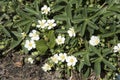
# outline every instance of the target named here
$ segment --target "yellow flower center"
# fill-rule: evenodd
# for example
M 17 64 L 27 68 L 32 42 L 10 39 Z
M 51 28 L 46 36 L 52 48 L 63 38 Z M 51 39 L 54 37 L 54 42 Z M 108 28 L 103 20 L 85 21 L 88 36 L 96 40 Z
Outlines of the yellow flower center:
M 44 23 L 42 21 L 41 26 L 44 26 Z
M 33 37 L 36 37 L 37 36 L 36 32 L 34 35 L 33 33 Z
M 32 43 L 29 43 L 29 46 L 32 47 Z
M 52 26 L 52 23 L 49 23 L 49 26 Z
M 99 42 L 99 40 L 95 40 L 95 43 L 98 44 Z
M 65 56 L 63 55 L 62 54 L 61 59 L 65 59 Z
M 70 59 L 70 62 L 73 63 L 74 61 L 74 59 Z

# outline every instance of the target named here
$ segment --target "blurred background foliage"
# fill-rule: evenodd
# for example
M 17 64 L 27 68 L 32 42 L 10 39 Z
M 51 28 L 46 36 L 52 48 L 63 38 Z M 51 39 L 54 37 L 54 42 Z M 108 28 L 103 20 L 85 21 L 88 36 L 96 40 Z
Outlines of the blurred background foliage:
M 51 19 L 54 18 L 57 22 L 59 27 L 55 28 L 55 32 L 53 33 L 52 31 L 48 33 L 57 36 L 54 34 L 62 34 L 67 32 L 65 31 L 71 27 L 74 27 L 77 35 L 75 39 L 68 39 L 70 38 L 66 36 L 67 40 L 64 47 L 59 48 L 60 52 L 65 50 L 74 55 L 78 57 L 80 60 L 76 69 L 84 74 L 84 77 L 88 77 L 93 70 L 96 72 L 97 76 L 102 75 L 104 72 L 104 80 L 113 80 L 113 77 L 120 73 L 120 66 L 118 63 L 120 55 L 119 53 L 115 54 L 112 50 L 113 46 L 120 42 L 120 36 L 119 38 L 120 32 L 120 0 L 1 0 L 0 3 L 0 54 L 1 55 L 5 54 L 14 49 L 15 50 L 22 50 L 27 53 L 24 47 L 23 48 L 24 44 L 25 37 L 21 36 L 21 33 L 25 32 L 27 34 L 33 29 L 34 29 L 37 23 L 37 20 L 43 18 L 43 17 L 47 17 L 47 19 Z M 100 36 L 101 40 L 101 42 L 100 46 L 95 47 L 88 45 L 88 41 L 92 35 L 96 35 Z M 51 7 L 51 11 L 50 15 L 46 16 L 42 16 L 40 11 L 41 7 L 45 4 L 46 4 Z M 44 51 L 42 51 L 46 53 L 48 52 Z

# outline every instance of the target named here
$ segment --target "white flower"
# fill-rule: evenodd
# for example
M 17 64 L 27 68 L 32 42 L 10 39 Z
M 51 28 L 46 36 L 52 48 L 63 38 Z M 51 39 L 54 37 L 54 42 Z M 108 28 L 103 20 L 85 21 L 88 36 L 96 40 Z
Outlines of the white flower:
M 59 35 L 56 40 L 56 42 L 58 45 L 63 44 L 64 44 L 65 40 L 65 38 Z
M 34 60 L 33 58 L 29 57 L 28 60 L 29 63 L 33 64 Z
M 76 36 L 74 28 L 72 27 L 73 28 L 68 28 L 70 29 L 66 32 L 68 33 L 70 37 L 75 37 Z
M 100 42 L 100 40 L 98 36 L 92 36 L 90 40 L 89 39 L 89 44 L 93 46 L 95 46 L 99 44 Z
M 30 40 L 26 40 L 25 45 L 25 49 L 26 47 L 29 51 L 30 50 L 36 47 L 35 42 L 32 40 L 28 41 Z
M 114 51 L 115 52 L 120 52 L 120 43 L 118 43 L 116 47 L 115 45 L 113 49 Z
M 50 29 L 56 26 L 55 20 L 53 19 L 51 20 L 47 20 L 48 25 L 48 29 Z
M 50 7 L 47 7 L 47 5 L 45 5 L 41 8 L 42 14 L 48 14 L 49 11 L 50 13 Z
M 42 68 L 45 72 L 51 70 L 51 66 L 49 64 L 45 63 Z
M 67 54 L 65 53 L 60 53 L 58 59 L 62 62 L 64 62 L 66 60 Z
M 51 59 L 54 63 L 58 63 L 59 59 L 58 60 L 58 55 L 56 53 L 55 55 L 51 57 Z
M 38 28 L 42 28 L 43 29 L 47 27 L 48 25 L 46 21 L 47 20 L 42 19 L 44 20 L 38 20 L 38 24 L 39 23 L 37 26 Z
M 29 35 L 30 38 L 31 36 L 31 40 L 39 40 L 39 36 L 36 30 L 32 30 L 32 31 Z
M 75 66 L 75 65 L 77 61 L 76 57 L 72 56 L 68 56 L 66 59 L 67 65 L 70 66 Z

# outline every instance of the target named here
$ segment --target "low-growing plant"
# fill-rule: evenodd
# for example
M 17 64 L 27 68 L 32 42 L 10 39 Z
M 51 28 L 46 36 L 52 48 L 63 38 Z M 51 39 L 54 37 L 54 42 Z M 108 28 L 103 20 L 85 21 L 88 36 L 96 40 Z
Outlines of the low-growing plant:
M 83 75 L 83 78 L 87 78 L 86 79 L 90 76 L 93 71 L 97 77 L 97 78 L 105 80 L 112 80 L 117 76 L 114 74 L 119 74 L 120 72 L 120 67 L 119 63 L 120 55 L 120 36 L 119 38 L 120 32 L 120 1 L 118 0 L 36 0 L 30 1 L 18 0 L 8 0 L 7 2 L 3 0 L 4 1 L 0 1 L 0 9 L 1 7 L 0 13 L 1 17 L 0 18 L 0 30 L 2 30 L 0 34 L 2 37 L 0 45 L 4 42 L 3 40 L 6 40 L 8 45 L 5 46 L 7 46 L 3 53 L 6 53 L 13 49 L 17 49 L 23 51 L 21 52 L 28 54 L 29 52 L 30 57 L 28 58 L 28 62 L 33 63 L 36 61 L 39 61 L 42 56 L 46 56 L 46 62 L 43 66 L 42 68 L 44 71 L 59 70 L 64 73 L 70 75 L 68 76 L 72 76 L 72 70 L 75 70 Z M 0 47 L 0 49 L 4 49 L 1 46 Z M 9 45 L 9 49 L 7 48 Z M 4 5 L 6 6 L 1 6 Z

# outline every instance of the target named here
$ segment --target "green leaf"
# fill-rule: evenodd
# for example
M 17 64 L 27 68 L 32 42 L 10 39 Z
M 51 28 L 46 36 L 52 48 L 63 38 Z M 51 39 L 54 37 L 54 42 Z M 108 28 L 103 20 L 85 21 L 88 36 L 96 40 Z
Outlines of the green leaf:
M 73 21 L 71 22 L 75 23 L 79 23 L 85 20 L 80 18 L 75 18 L 71 20 Z
M 22 34 L 17 31 L 12 31 L 13 34 L 18 37 L 23 37 L 20 35 Z
M 22 20 L 21 20 L 17 22 L 14 23 L 14 28 L 23 26 L 28 24 L 32 22 L 33 21 L 29 20 L 24 19 Z
M 105 48 L 107 49 L 102 49 L 102 55 L 103 57 L 107 56 L 107 55 L 112 53 L 112 49 L 110 48 Z
M 98 55 L 99 57 L 103 56 L 101 54 L 101 50 L 96 48 L 97 47 L 95 47 L 91 45 L 89 47 L 91 51 Z
M 79 23 L 85 20 L 84 18 L 83 20 L 83 16 L 82 18 L 81 14 L 74 16 L 72 20 L 70 20 L 74 23 Z
M 79 72 L 81 72 L 82 69 L 84 65 L 84 62 L 82 61 L 80 61 L 80 63 L 78 67 Z
M 55 44 L 55 35 L 53 30 L 51 30 L 50 32 L 49 30 L 48 36 L 49 40 L 48 45 L 50 49 L 54 48 Z
M 30 23 L 28 23 L 25 27 L 24 25 L 24 30 L 23 31 L 27 34 L 30 30 L 32 23 L 31 21 Z
M 6 29 L 8 28 L 6 28 L 1 25 L 0 26 L 5 34 L 9 37 L 11 37 L 11 35 L 9 31 Z
M 30 13 L 37 15 L 38 15 L 40 14 L 36 11 L 28 7 L 27 6 L 24 10 Z
M 87 18 L 88 16 L 88 14 L 86 6 L 85 5 L 83 11 L 82 9 L 82 14 L 84 18 Z
M 89 52 L 83 51 L 79 51 L 81 52 L 77 52 L 72 55 L 77 56 L 81 56 L 82 57 L 84 55 L 88 53 Z
M 89 65 L 88 66 L 92 65 L 90 63 L 89 54 L 88 53 L 83 56 L 85 64 Z
M 112 62 L 107 61 L 109 60 L 103 59 L 103 63 L 109 67 L 110 69 L 115 70 L 116 70 L 115 66 L 110 63 Z
M 62 2 L 68 3 L 68 1 L 66 0 L 57 0 L 56 3 L 64 3 Z
M 117 34 L 120 33 L 120 32 L 119 28 L 115 33 Z
M 95 62 L 94 66 L 94 70 L 97 76 L 99 76 L 101 72 L 101 66 L 100 62 Z
M 16 11 L 18 15 L 24 19 L 30 20 L 34 21 L 35 19 L 36 18 L 32 17 L 27 13 L 23 11 L 22 10 L 22 9 L 17 8 Z
M 36 42 L 36 49 L 42 54 L 40 55 L 44 55 L 48 48 L 47 44 L 46 43 L 42 38 L 41 40 L 37 41 Z
M 59 20 L 66 21 L 68 17 L 66 17 L 68 16 L 64 14 L 60 14 L 55 16 L 54 17 L 55 20 Z
M 116 33 L 113 32 L 108 33 L 99 35 L 103 38 L 112 36 Z
M 65 6 L 56 5 L 52 7 L 54 9 L 51 11 L 55 12 L 60 10 L 64 8 Z
M 76 0 L 79 1 L 75 4 L 77 4 L 77 8 L 79 8 L 80 4 L 81 6 L 82 0 Z
M 77 2 L 77 0 L 70 0 L 69 4 L 70 2 L 71 6 L 72 4 L 76 4 Z
M 93 23 L 95 22 L 89 21 L 88 22 L 88 26 L 89 26 L 94 29 L 97 30 L 99 29 L 96 24 Z
M 16 37 L 19 39 L 15 40 L 12 40 L 10 47 L 10 49 L 14 49 L 16 47 L 22 42 L 22 38 L 20 37 Z
M 65 9 L 67 16 L 69 19 L 72 19 L 72 15 L 71 10 L 72 12 L 70 4 L 68 3 Z
M 88 78 L 88 77 L 90 73 L 90 69 L 88 68 L 87 67 L 87 71 L 85 71 L 84 77 L 87 78 Z
M 62 34 L 63 33 L 67 33 L 67 31 L 63 29 L 56 29 L 55 32 L 58 33 Z
M 85 33 L 87 25 L 87 24 L 88 23 L 84 22 L 82 27 L 80 28 L 82 28 L 81 31 L 81 36 L 83 37 Z

